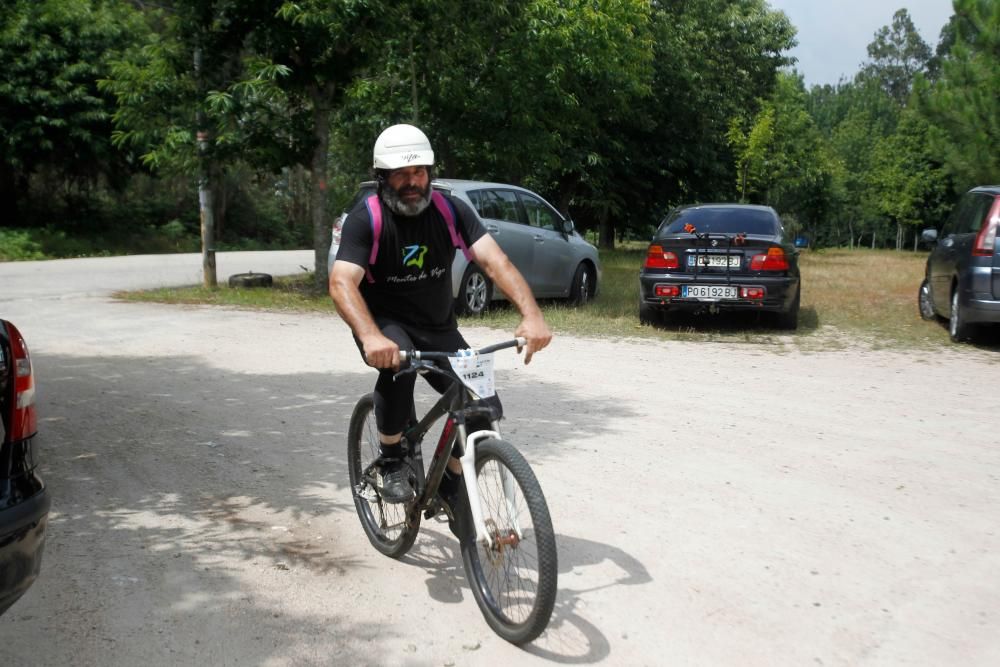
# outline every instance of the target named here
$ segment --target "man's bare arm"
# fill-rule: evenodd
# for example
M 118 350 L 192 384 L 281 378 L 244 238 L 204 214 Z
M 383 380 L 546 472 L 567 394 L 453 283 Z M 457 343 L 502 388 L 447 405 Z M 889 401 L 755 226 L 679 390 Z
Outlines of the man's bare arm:
M 483 269 L 491 280 L 518 309 L 523 317 L 514 335 L 526 337 L 527 342 L 525 356 L 525 364 L 529 363 L 533 354 L 547 346 L 551 340 L 552 335 L 526 281 L 492 237 L 486 234 L 473 244 L 471 249 L 477 262 Z
M 355 264 L 344 261 L 335 261 L 329 277 L 329 292 L 341 317 L 350 327 L 361 343 L 368 364 L 377 368 L 395 368 L 399 366 L 399 348 L 393 341 L 383 335 L 374 320 L 361 294 L 358 286 L 365 275 L 365 269 Z

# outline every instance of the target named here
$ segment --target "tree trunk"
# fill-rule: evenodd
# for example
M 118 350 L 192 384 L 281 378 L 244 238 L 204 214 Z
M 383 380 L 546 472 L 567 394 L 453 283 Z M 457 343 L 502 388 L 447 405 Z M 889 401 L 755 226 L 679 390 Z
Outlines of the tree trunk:
M 314 145 L 311 163 L 310 206 L 311 212 L 315 265 L 314 274 L 316 289 L 325 290 L 328 283 L 327 262 L 331 240 L 329 227 L 326 220 L 327 158 L 329 143 L 329 123 L 334 85 L 328 84 L 322 87 L 315 87 L 310 91 L 313 103 Z
M 221 239 L 224 233 L 226 214 L 230 197 L 230 188 L 222 171 L 218 164 L 213 162 L 210 166 L 211 172 L 211 180 L 213 188 L 213 194 L 214 238 Z
M 600 223 L 600 237 L 599 244 L 601 248 L 611 250 L 615 248 L 615 227 L 610 217 L 606 213 L 602 215 Z
M 215 253 L 215 236 L 212 177 L 213 170 L 209 153 L 209 136 L 204 111 L 199 108 L 196 119 L 197 123 L 196 137 L 199 159 L 199 205 L 202 254 L 203 286 L 207 288 L 217 288 L 216 258 Z M 204 89 L 202 50 L 196 47 L 194 54 L 194 67 L 200 91 Z M 198 104 L 204 104 L 203 100 Z

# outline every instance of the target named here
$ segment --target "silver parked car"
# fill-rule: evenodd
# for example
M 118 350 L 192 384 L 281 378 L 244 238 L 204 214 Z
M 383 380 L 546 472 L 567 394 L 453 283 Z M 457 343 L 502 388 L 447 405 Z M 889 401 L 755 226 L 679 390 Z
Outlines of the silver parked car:
M 526 279 L 536 298 L 565 298 L 575 305 L 586 303 L 597 294 L 601 276 L 601 270 L 596 247 L 586 241 L 576 232 L 572 221 L 562 216 L 544 199 L 530 190 L 513 185 L 465 180 L 435 179 L 432 186 L 438 191 L 463 200 L 477 213 L 483 225 Z M 504 298 L 481 269 L 458 251 L 452 267 L 453 289 L 458 314 L 478 315 L 487 310 L 493 300 Z M 347 215 L 347 211 L 334 222 L 328 266 L 331 270 L 339 247 L 341 227 Z M 363 182 L 348 208 L 348 213 L 359 201 L 375 192 L 375 182 Z

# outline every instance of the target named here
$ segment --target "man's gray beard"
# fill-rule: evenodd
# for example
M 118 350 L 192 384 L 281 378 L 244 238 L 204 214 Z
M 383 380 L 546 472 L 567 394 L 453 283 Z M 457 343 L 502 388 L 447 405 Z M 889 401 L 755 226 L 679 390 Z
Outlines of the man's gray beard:
M 383 187 L 382 197 L 388 207 L 396 214 L 409 217 L 413 217 L 418 215 L 424 211 L 430 204 L 429 187 L 427 196 L 423 196 L 415 202 L 411 203 L 406 203 L 401 200 L 397 191 L 386 184 Z

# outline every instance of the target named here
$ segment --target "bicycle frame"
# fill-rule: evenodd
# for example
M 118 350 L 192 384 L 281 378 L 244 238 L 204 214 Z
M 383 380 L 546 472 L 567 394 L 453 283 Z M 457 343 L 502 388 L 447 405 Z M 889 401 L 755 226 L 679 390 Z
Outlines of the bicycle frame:
M 476 480 L 475 457 L 476 443 L 486 438 L 501 438 L 498 422 L 491 419 L 491 428 L 467 433 L 464 414 L 473 396 L 458 378 L 449 373 L 443 373 L 453 378 L 454 382 L 418 422 L 403 431 L 403 435 L 410 447 L 411 455 L 415 461 L 419 493 L 407 509 L 407 522 L 417 521 L 420 512 L 431 507 L 456 442 L 464 442 L 464 451 L 460 461 L 476 534 L 476 541 L 493 548 L 493 541 L 484 522 Z M 438 420 L 448 414 L 425 478 L 421 447 L 422 440 Z M 505 472 L 502 482 L 505 499 L 512 517 L 516 517 L 513 501 L 514 493 L 514 480 Z M 519 538 L 523 538 L 522 530 L 515 518 L 513 528 Z

